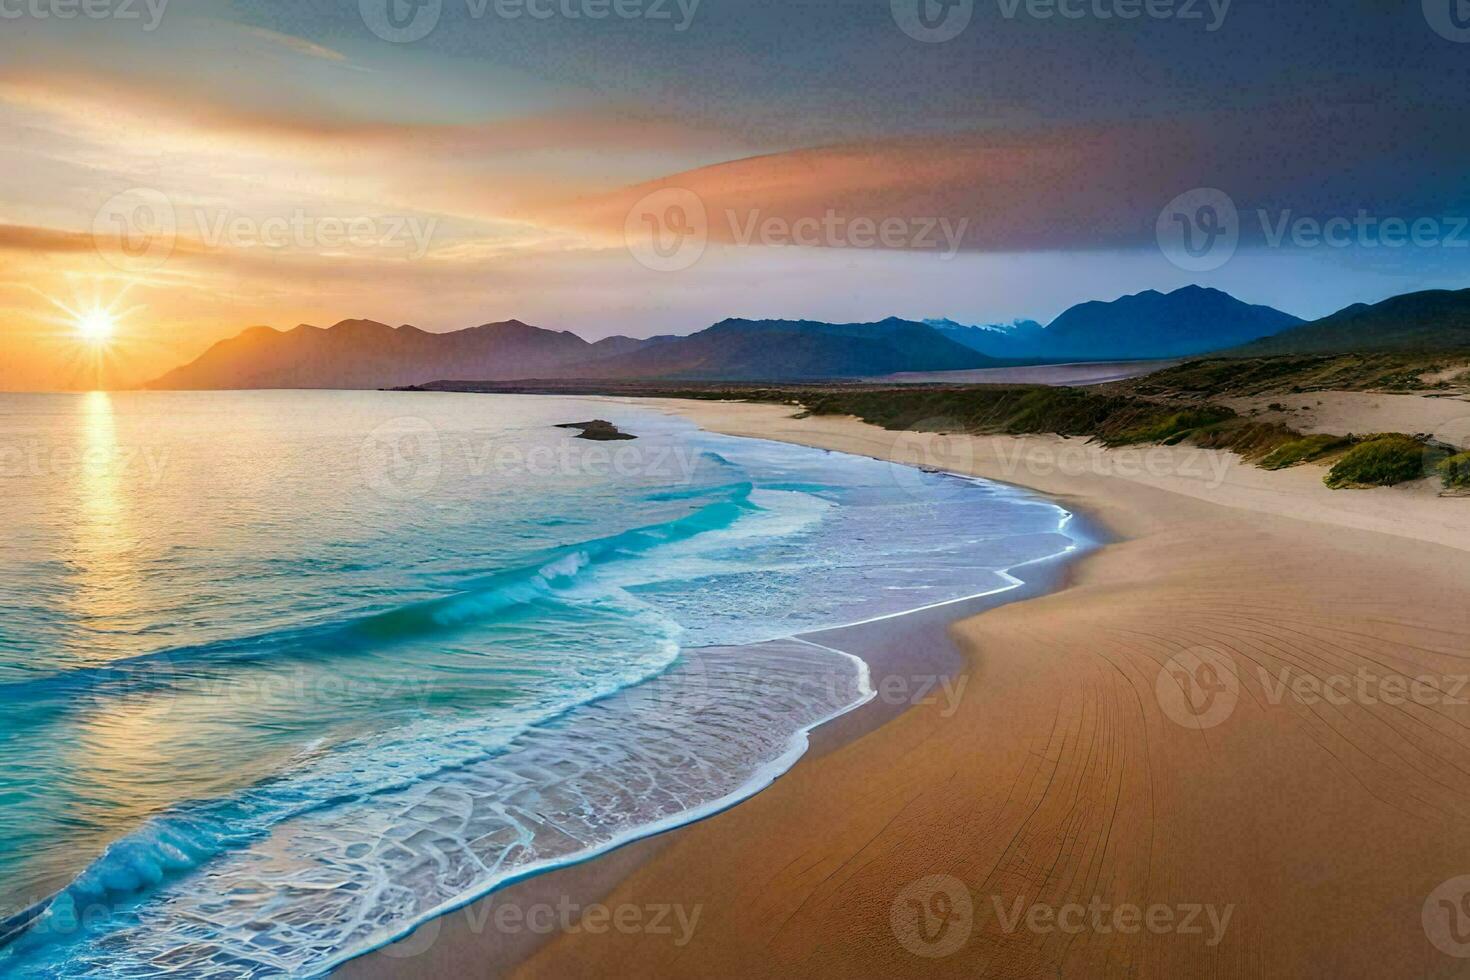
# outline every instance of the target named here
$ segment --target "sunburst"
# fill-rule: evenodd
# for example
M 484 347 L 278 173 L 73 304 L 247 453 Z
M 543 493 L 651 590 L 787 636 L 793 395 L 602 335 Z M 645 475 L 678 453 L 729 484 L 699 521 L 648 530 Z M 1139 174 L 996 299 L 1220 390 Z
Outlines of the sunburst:
M 111 311 L 99 308 L 93 308 L 82 313 L 76 320 L 76 328 L 79 335 L 88 342 L 102 344 L 109 342 L 116 330 L 116 322 Z
M 94 280 L 85 285 L 75 283 L 70 299 L 40 293 L 59 313 L 45 319 L 56 329 L 50 340 L 68 350 L 80 382 L 85 385 L 101 387 L 109 373 L 107 366 L 129 339 L 127 325 L 128 318 L 144 308 L 140 305 L 126 305 L 130 284 L 124 285 L 109 297 L 104 291 L 105 284 Z

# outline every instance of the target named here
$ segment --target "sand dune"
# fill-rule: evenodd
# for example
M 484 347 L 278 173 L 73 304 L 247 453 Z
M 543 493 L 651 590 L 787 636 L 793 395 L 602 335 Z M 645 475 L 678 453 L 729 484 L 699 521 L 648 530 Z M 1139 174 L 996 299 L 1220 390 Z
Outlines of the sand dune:
M 1458 394 L 1438 396 L 1368 392 L 1331 391 L 1232 399 L 1224 402 L 1244 414 L 1258 409 L 1264 418 L 1277 419 L 1303 433 L 1362 434 L 1377 432 L 1401 432 L 1409 434 L 1428 434 L 1447 444 L 1470 450 L 1470 398 Z M 1284 407 L 1285 411 L 1270 409 L 1272 404 Z

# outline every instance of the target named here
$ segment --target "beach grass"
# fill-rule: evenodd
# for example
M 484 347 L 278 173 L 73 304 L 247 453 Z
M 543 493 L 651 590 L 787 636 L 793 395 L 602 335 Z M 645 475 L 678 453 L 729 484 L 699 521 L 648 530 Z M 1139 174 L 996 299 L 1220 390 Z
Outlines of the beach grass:
M 1267 470 L 1278 470 L 1320 460 L 1352 445 L 1352 440 L 1347 437 L 1330 434 L 1314 434 L 1291 440 L 1277 447 L 1260 459 L 1258 465 Z
M 1446 489 L 1470 489 L 1470 451 L 1452 456 L 1440 461 L 1436 469 Z
M 1331 488 L 1336 489 L 1388 486 L 1423 478 L 1435 452 L 1432 447 L 1411 436 L 1398 433 L 1385 433 L 1365 437 L 1336 463 L 1324 479 L 1324 483 Z

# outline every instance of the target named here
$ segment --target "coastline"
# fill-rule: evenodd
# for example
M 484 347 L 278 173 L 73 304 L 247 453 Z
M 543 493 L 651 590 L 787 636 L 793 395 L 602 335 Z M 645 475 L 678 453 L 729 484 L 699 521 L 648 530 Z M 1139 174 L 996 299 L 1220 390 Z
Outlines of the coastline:
M 1434 896 L 1470 870 L 1470 846 L 1457 831 L 1470 811 L 1470 709 L 1449 688 L 1465 674 L 1470 621 L 1461 596 L 1470 571 L 1464 509 L 1455 501 L 1425 501 L 1422 490 L 1315 500 L 1321 474 L 1308 470 L 1264 486 L 1243 468 L 1212 489 L 1176 471 L 1125 478 L 1113 470 L 1007 473 L 990 449 L 1052 450 L 1052 439 L 953 440 L 969 449 L 961 471 L 1029 486 L 1093 516 L 1124 539 L 1073 564 L 1063 589 L 959 622 L 953 630 L 976 681 L 957 716 L 919 705 L 855 740 L 806 756 L 787 777 L 733 811 L 673 833 L 608 876 L 607 904 L 670 899 L 703 907 L 700 931 L 682 948 L 646 935 L 560 934 L 523 963 L 517 975 L 557 977 L 608 968 L 635 975 L 1251 975 L 1459 975 L 1464 967 L 1431 921 Z M 892 458 L 899 435 L 846 419 L 795 419 L 781 406 L 664 404 L 710 429 Z M 1193 650 L 1217 650 L 1239 666 L 1239 689 L 1228 718 L 1190 729 L 1170 719 L 1156 684 L 1166 664 Z M 1230 909 L 1223 936 L 1174 931 L 1081 929 L 1018 927 L 1010 913 L 1094 904 L 1147 910 Z M 903 935 L 902 909 L 919 897 L 960 899 L 949 935 Z M 1378 697 L 1333 698 L 1335 679 L 1376 677 Z M 1448 682 L 1406 702 L 1391 693 L 1421 677 Z M 1332 896 L 1333 916 L 1310 915 L 1324 891 Z M 1426 502 L 1440 507 L 1441 524 L 1424 524 Z M 1269 685 L 1278 669 L 1289 681 L 1286 695 Z
M 533 929 L 511 929 L 486 936 L 494 912 L 510 907 L 520 910 L 595 903 L 625 875 L 687 829 L 751 800 L 808 758 L 822 755 L 877 729 L 918 701 L 950 695 L 949 681 L 965 669 L 965 658 L 948 635 L 954 623 L 1000 606 L 1044 594 L 1060 586 L 1079 557 L 1101 546 L 1110 535 L 1085 516 L 1073 513 L 1023 487 L 1008 486 L 1020 495 L 1050 503 L 1062 516 L 1058 531 L 1072 542 L 1063 551 L 1007 568 L 1001 573 L 1010 582 L 984 592 L 728 650 L 739 655 L 770 645 L 794 642 L 819 647 L 860 664 L 868 690 L 865 699 L 827 715 L 793 733 L 785 756 L 760 770 L 729 797 L 696 806 L 594 850 L 546 868 L 537 866 L 488 891 L 442 908 L 392 942 L 352 955 L 330 969 L 334 976 L 393 977 L 406 968 L 438 975 L 499 975 L 510 971 L 551 937 Z M 834 682 L 831 676 L 813 672 L 809 682 L 816 698 Z M 697 660 L 727 653 L 725 647 L 690 650 Z M 657 686 L 672 676 L 664 675 L 644 683 Z M 895 681 L 901 691 L 889 691 Z
M 863 622 L 795 635 L 789 639 L 819 645 L 863 662 L 873 690 L 865 701 L 827 717 L 793 736 L 793 752 L 766 780 L 753 779 L 739 797 L 682 814 L 666 826 L 652 825 L 630 838 L 557 867 L 533 872 L 434 915 L 399 939 L 346 960 L 333 969 L 331 976 L 391 980 L 407 969 L 433 976 L 499 976 L 511 974 L 555 935 L 528 925 L 536 910 L 596 907 L 626 878 L 690 830 L 751 802 L 800 768 L 878 730 L 921 700 L 938 704 L 955 693 L 951 680 L 964 676 L 959 692 L 968 685 L 966 658 L 950 634 L 955 624 L 1009 604 L 1042 596 L 1064 586 L 1077 561 L 1103 544 L 1102 532 L 1073 515 L 1082 527 L 1077 548 L 1009 569 L 1015 585 Z M 491 922 L 504 909 L 515 909 L 513 926 L 497 929 Z M 885 697 L 881 688 L 885 680 L 900 685 L 896 694 Z

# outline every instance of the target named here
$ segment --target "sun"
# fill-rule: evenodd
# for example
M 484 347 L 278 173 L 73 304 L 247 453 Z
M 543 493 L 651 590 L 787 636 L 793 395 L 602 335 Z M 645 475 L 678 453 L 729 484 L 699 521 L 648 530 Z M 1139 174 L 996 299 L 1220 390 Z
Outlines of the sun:
M 113 314 L 109 310 L 94 308 L 76 317 L 76 328 L 81 337 L 93 343 L 101 343 L 110 339 L 114 333 L 116 324 Z

